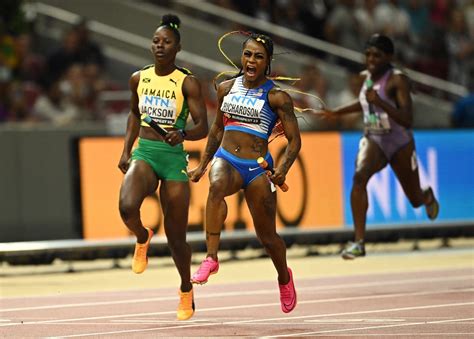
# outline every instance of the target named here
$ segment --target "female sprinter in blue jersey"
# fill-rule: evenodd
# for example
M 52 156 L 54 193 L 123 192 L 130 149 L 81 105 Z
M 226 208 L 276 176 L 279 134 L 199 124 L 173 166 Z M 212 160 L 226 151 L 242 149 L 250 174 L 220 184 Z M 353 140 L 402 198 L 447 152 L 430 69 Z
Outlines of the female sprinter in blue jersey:
M 210 162 L 210 185 L 206 209 L 206 232 L 207 256 L 196 273 L 192 277 L 192 282 L 201 284 L 205 283 L 211 274 L 217 273 L 219 267 L 217 255 L 221 229 L 227 214 L 227 208 L 224 198 L 236 193 L 242 188 L 253 219 L 257 237 L 271 258 L 277 271 L 282 312 L 289 313 L 296 305 L 296 294 L 291 270 L 287 266 L 285 244 L 276 232 L 276 199 L 275 186 L 284 183 L 286 175 L 298 155 L 301 145 L 300 134 L 291 97 L 285 92 L 275 87 L 275 83 L 267 77 L 270 73 L 273 50 L 273 42 L 268 36 L 251 33 L 244 43 L 241 58 L 242 68 L 237 76 L 220 84 L 217 89 L 218 105 L 217 115 L 209 133 L 206 149 L 198 167 L 190 172 L 190 180 L 196 181 L 200 180 Z M 268 150 L 268 140 L 277 121 L 280 121 L 288 142 L 282 161 L 274 170 L 274 174 L 268 178 L 257 162 L 258 157 L 264 157 L 272 167 L 273 160 Z

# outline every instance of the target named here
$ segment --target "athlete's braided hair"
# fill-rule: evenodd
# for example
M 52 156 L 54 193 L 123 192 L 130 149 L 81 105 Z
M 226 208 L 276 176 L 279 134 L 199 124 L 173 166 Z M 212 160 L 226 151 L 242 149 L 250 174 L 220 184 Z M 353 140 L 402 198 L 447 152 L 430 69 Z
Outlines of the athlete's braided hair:
M 274 45 L 272 39 L 266 35 L 248 31 L 242 31 L 234 31 L 228 32 L 224 34 L 219 38 L 218 43 L 218 47 L 221 53 L 224 57 L 237 71 L 224 71 L 218 74 L 214 78 L 213 82 L 216 89 L 217 87 L 217 81 L 221 76 L 226 75 L 233 75 L 227 79 L 232 79 L 241 76 L 243 73 L 242 67 L 238 67 L 227 55 L 224 51 L 222 47 L 222 41 L 227 37 L 233 34 L 238 34 L 243 35 L 247 37 L 244 41 L 242 46 L 244 47 L 247 42 L 251 39 L 262 44 L 267 52 L 269 59 L 269 64 L 265 72 L 269 79 L 275 80 L 294 81 L 292 82 L 299 80 L 299 78 L 291 78 L 278 76 L 272 77 L 269 76 L 271 73 L 271 62 L 273 58 Z
M 218 47 L 221 53 L 225 58 L 237 71 L 223 71 L 216 75 L 213 80 L 214 86 L 217 90 L 217 79 L 224 75 L 232 75 L 229 80 L 240 76 L 244 73 L 242 67 L 238 67 L 227 55 L 222 48 L 222 40 L 233 34 L 238 34 L 247 36 L 243 43 L 243 48 L 250 38 L 260 43 L 264 46 L 269 58 L 269 65 L 265 72 L 265 74 L 269 79 L 277 81 L 290 81 L 293 83 L 301 79 L 298 78 L 287 77 L 281 76 L 269 76 L 271 73 L 271 62 L 273 58 L 274 47 L 272 39 L 269 36 L 252 32 L 244 31 L 231 31 L 221 36 L 218 41 Z M 273 130 L 269 142 L 284 134 L 284 131 L 280 120 L 278 121 Z M 289 88 L 285 88 L 285 92 L 292 92 L 310 96 L 316 99 L 320 102 L 322 107 L 326 104 L 318 97 L 314 95 Z M 305 112 L 310 113 L 310 112 L 317 113 L 317 110 L 313 108 L 300 108 L 295 106 L 294 108 L 297 112 L 301 113 Z M 304 118 L 301 116 L 297 116 L 297 118 Z
M 177 42 L 180 42 L 180 34 L 179 29 L 181 21 L 180 20 L 178 16 L 171 14 L 166 14 L 165 16 L 164 14 L 160 23 L 159 28 L 161 27 L 165 27 L 171 30 L 174 34 L 177 40 Z

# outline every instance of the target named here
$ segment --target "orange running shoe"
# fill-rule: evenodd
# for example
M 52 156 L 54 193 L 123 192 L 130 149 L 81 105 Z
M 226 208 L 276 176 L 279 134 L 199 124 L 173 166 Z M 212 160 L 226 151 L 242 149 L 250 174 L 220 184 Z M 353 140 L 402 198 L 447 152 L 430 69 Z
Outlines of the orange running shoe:
M 150 228 L 145 227 L 148 233 L 148 238 L 146 242 L 142 244 L 141 244 L 137 242 L 135 246 L 135 250 L 132 262 L 132 269 L 134 273 L 139 274 L 145 271 L 146 267 L 147 267 L 148 259 L 147 253 L 150 243 L 151 240 L 153 236 L 153 232 Z
M 177 319 L 180 320 L 185 320 L 189 319 L 193 316 L 195 309 L 195 307 L 193 295 L 193 289 L 192 289 L 188 292 L 183 292 L 179 289 L 179 295 L 180 299 L 177 312 Z

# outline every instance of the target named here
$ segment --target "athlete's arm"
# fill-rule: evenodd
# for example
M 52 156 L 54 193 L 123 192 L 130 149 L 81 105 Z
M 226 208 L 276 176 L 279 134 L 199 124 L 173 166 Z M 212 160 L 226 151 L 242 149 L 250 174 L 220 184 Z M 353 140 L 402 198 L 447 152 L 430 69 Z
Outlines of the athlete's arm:
M 358 112 L 360 112 L 362 111 L 362 107 L 360 103 L 359 99 L 355 99 L 355 100 L 347 104 L 341 106 L 337 108 L 332 111 L 335 114 L 340 115 Z
M 139 100 L 137 92 L 138 85 L 140 78 L 140 72 L 138 71 L 133 73 L 129 81 L 129 86 L 131 93 L 130 106 L 130 110 L 127 121 L 127 125 L 125 137 L 123 150 L 118 166 L 120 170 L 124 173 L 128 170 L 130 155 L 131 157 L 131 151 L 135 141 L 138 136 L 140 128 L 140 116 L 138 104 Z
M 280 185 L 284 183 L 287 174 L 291 166 L 296 159 L 301 147 L 301 141 L 300 132 L 294 110 L 293 102 L 290 96 L 285 92 L 277 89 L 273 89 L 269 93 L 268 97 L 270 106 L 278 116 L 282 124 L 283 129 L 288 142 L 287 146 L 280 165 L 275 168 L 275 173 L 270 177 L 274 183 Z
M 217 92 L 218 106 L 214 122 L 213 123 L 209 132 L 207 143 L 199 165 L 198 167 L 188 172 L 188 175 L 191 181 L 197 182 L 202 176 L 204 174 L 209 163 L 218 149 L 222 141 L 224 132 L 223 118 L 223 114 L 220 109 L 224 97 L 230 90 L 233 84 L 233 80 L 229 80 L 222 83 L 218 85 Z
M 362 112 L 362 107 L 359 101 L 359 99 L 354 99 L 354 100 L 346 104 L 344 104 L 334 109 L 325 109 L 321 110 L 321 113 L 327 118 L 332 118 L 341 115 L 359 112 Z M 359 75 L 359 76 L 361 83 L 364 81 L 365 77 L 364 73 L 362 71 Z
M 407 128 L 411 128 L 413 120 L 412 103 L 410 92 L 410 84 L 408 78 L 402 74 L 393 74 L 389 80 L 387 86 L 387 93 L 390 97 L 391 92 L 398 107 L 394 107 L 387 102 L 381 99 L 375 91 L 371 91 L 372 93 L 367 93 L 367 101 L 381 108 L 394 120 L 399 124 Z
M 233 84 L 233 81 L 226 81 L 218 85 L 217 92 L 217 96 L 218 102 L 216 114 L 215 119 L 211 127 L 207 143 L 203 157 L 202 162 L 206 167 L 212 158 L 219 147 L 223 138 L 224 131 L 223 118 L 223 113 L 220 109 L 224 96 L 228 94 Z
M 183 139 L 190 140 L 198 140 L 206 137 L 208 132 L 207 112 L 206 107 L 204 100 L 202 96 L 201 86 L 199 80 L 191 75 L 187 75 L 183 83 L 183 93 L 186 98 L 189 107 L 190 113 L 194 123 L 193 127 L 185 131 L 186 135 Z

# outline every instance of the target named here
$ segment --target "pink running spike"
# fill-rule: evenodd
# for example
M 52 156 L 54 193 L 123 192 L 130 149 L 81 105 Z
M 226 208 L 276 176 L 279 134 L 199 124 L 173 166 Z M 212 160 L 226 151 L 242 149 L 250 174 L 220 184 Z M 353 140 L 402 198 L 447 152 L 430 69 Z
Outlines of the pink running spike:
M 288 271 L 290 278 L 289 282 L 285 285 L 283 285 L 279 284 L 280 294 L 281 308 L 284 313 L 288 313 L 292 311 L 295 307 L 297 303 L 297 297 L 293 279 L 292 272 L 290 268 L 288 268 Z
M 207 257 L 207 258 L 203 260 L 200 266 L 196 272 L 192 275 L 191 282 L 197 284 L 205 284 L 208 280 L 209 276 L 218 272 L 219 268 L 219 263 L 211 257 Z

